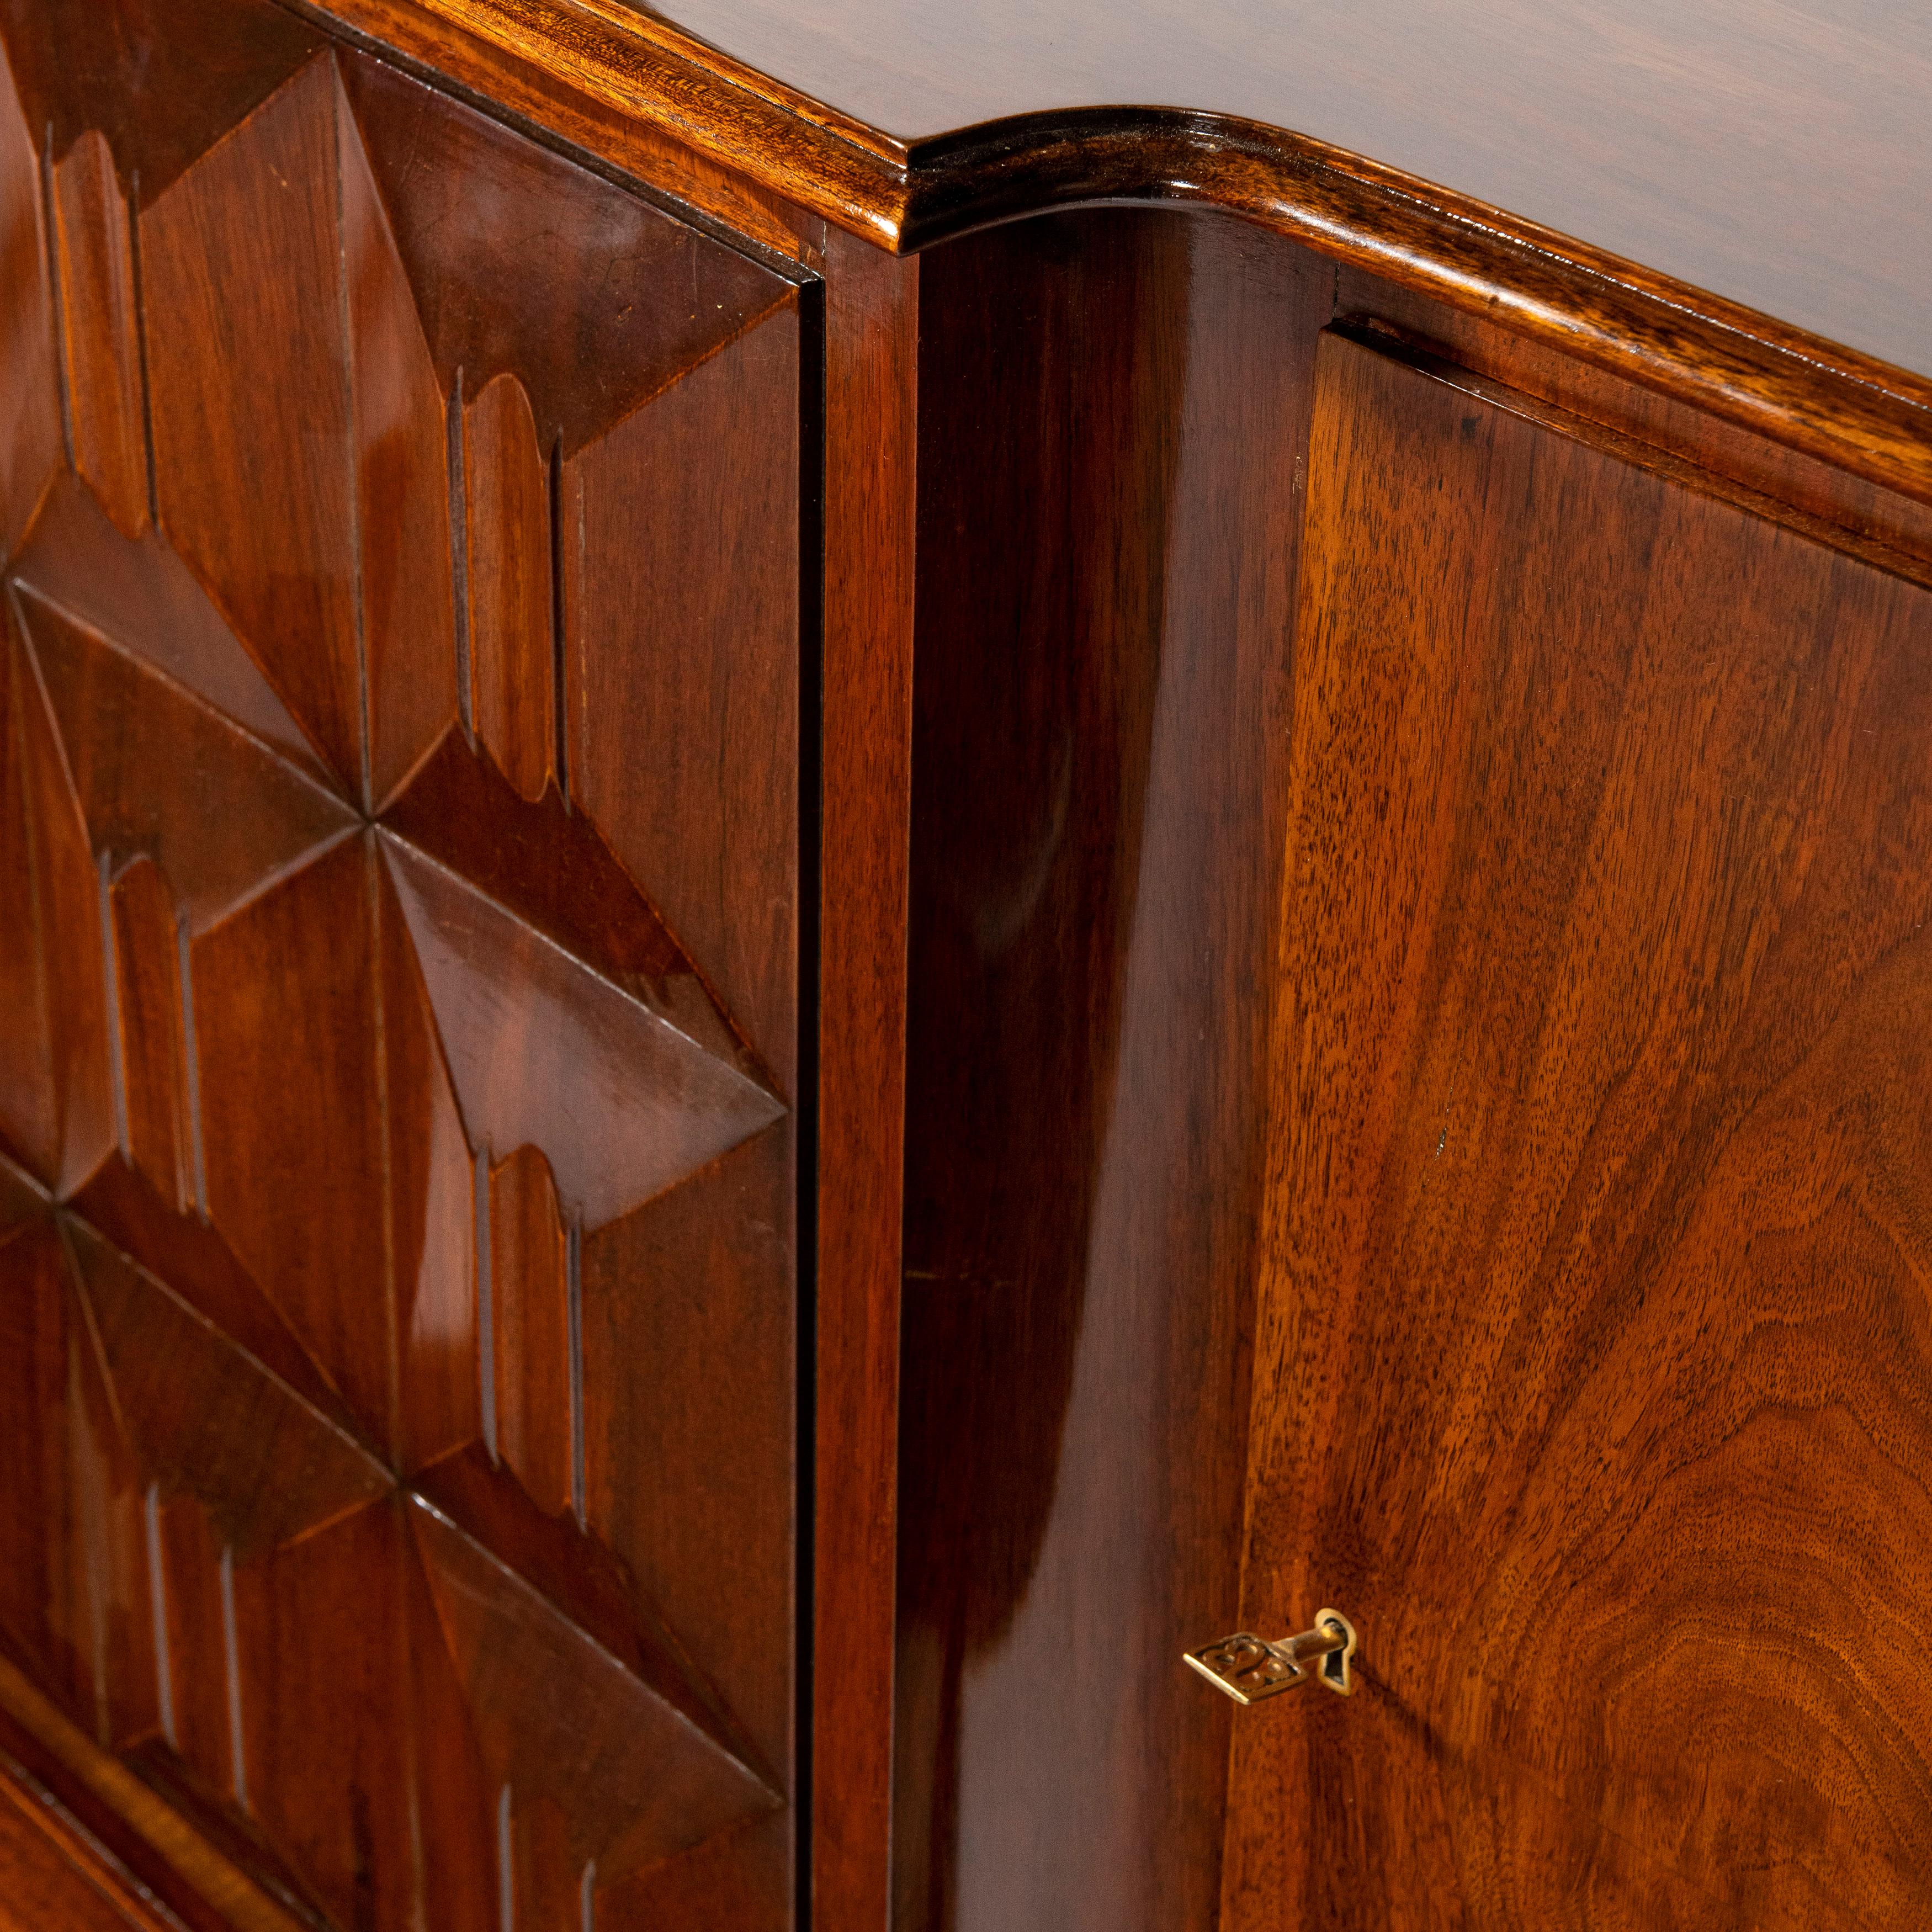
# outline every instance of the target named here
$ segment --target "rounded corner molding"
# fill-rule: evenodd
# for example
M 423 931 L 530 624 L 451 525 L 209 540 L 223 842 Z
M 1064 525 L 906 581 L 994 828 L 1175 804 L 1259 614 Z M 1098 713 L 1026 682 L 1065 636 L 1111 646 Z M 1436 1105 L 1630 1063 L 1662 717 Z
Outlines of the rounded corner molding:
M 1912 496 L 1932 502 L 1932 382 L 1418 178 L 1290 130 L 1204 111 L 1122 106 L 1023 116 L 916 143 L 906 152 L 904 196 L 891 223 L 896 250 L 910 254 L 985 226 L 1072 207 L 1165 202 L 1214 207 L 1520 332 Z

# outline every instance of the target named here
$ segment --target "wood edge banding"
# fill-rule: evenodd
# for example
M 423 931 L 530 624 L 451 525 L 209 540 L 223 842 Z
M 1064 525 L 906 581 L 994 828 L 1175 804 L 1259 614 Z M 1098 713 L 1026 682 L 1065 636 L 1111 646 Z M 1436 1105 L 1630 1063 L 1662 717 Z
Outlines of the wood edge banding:
M 304 1923 L 278 1905 L 167 1803 L 112 1755 L 97 1745 L 4 1657 L 0 1657 L 0 1708 L 95 1800 L 130 1827 L 220 1918 L 240 1932 L 309 1932 Z

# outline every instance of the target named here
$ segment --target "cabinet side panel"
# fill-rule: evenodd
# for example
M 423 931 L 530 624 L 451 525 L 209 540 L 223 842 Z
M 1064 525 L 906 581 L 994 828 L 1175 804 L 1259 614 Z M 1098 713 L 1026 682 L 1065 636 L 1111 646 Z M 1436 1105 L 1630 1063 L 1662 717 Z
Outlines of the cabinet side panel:
M 922 346 L 921 520 L 903 1422 L 896 1924 L 905 1930 L 1051 1925 L 1103 1932 L 1209 1927 L 1214 1916 L 1227 1720 L 1178 1665 L 1181 1649 L 1220 1633 L 1233 1612 L 1245 1406 L 1244 1346 L 1258 1199 L 1263 1049 L 1280 819 L 1279 724 L 1284 702 L 1309 356 L 1331 301 L 1332 271 L 1234 224 L 1127 212 L 1050 218 L 937 250 L 928 257 Z

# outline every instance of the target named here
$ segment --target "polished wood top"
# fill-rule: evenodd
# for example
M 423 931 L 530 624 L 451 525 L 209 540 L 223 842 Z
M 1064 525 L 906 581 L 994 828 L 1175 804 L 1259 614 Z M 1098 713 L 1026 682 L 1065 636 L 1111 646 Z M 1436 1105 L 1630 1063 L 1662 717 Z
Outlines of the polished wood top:
M 992 0 L 898 8 L 895 0 L 674 0 L 675 20 L 626 0 L 283 0 L 382 42 L 675 192 L 816 272 L 828 222 L 900 255 L 1046 208 L 1152 201 L 1208 204 L 1927 504 L 1932 502 L 1932 31 L 1897 0 L 1862 0 L 1864 20 L 1832 0 L 1490 0 L 1459 16 L 1444 0 L 1388 0 L 1374 15 L 1305 0 L 1222 0 L 1164 19 L 1150 0 L 996 20 Z
M 1932 11 L 1901 0 L 672 0 L 668 14 L 689 33 L 906 145 L 999 117 L 1082 106 L 1148 104 L 1239 116 L 1309 136 L 1520 216 L 1882 359 L 1932 376 Z

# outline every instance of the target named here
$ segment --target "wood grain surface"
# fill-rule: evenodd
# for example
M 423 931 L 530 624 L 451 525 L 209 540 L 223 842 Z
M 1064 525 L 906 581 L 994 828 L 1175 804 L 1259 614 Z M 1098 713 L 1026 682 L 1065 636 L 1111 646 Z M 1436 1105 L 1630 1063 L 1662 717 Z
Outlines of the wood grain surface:
M 1880 486 L 1868 476 L 1750 430 L 1640 381 L 1611 372 L 1498 322 L 1448 305 L 1417 290 L 1348 266 L 1336 276 L 1336 316 L 1384 332 L 1618 433 L 1684 458 L 1738 486 L 1841 526 L 1848 532 L 1932 565 L 1932 506 Z
M 0 1747 L 28 1780 L 0 1792 L 0 1885 L 83 1932 L 143 1922 L 145 1887 L 188 1927 L 874 1932 L 1258 1932 L 1285 1924 L 1502 1932 L 1891 1929 L 1932 1909 L 1922 1078 L 1932 537 L 1932 184 L 1919 132 L 1932 42 L 1898 14 L 1599 8 L 1010 14 L 680 0 L 675 21 L 622 0 L 0 0 Z M 1178 1656 L 1238 1625 L 1284 1635 L 1332 1602 L 1360 1628 L 1360 1694 L 1234 1713 Z
M 1326 265 L 1237 226 L 1117 210 L 1014 226 L 925 256 L 912 1012 L 902 1433 L 895 1922 L 905 1930 L 1056 1926 L 1116 1932 L 1210 1928 L 1216 1915 L 1228 1710 L 1174 1666 L 1189 1633 L 1229 1616 L 1237 1584 L 1246 1415 L 1246 1330 L 1259 1208 L 1289 628 L 1310 359 L 1333 295 Z
M 164 1932 L 168 1922 L 134 1885 L 45 1794 L 30 1787 L 13 1766 L 0 1760 L 0 1932 Z
M 92 1886 L 133 1916 L 137 1926 L 187 1927 L 190 1932 L 294 1932 L 304 1922 L 254 1881 L 219 1834 L 212 1836 L 171 1799 L 98 1744 L 41 1694 L 16 1666 L 0 1657 L 0 1751 L 14 1804 L 32 1807 L 29 1815 L 40 1834 L 52 1836 L 62 1857 L 84 1868 Z M 69 1932 L 57 1916 L 28 1932 Z M 69 1894 L 70 1910 L 91 1909 Z
M 481 31 L 484 24 L 426 11 L 414 0 L 350 0 L 347 5 L 322 5 L 316 0 L 280 0 L 280 4 L 427 79 L 442 78 L 515 116 L 540 138 L 566 143 L 632 178 L 640 194 L 658 198 L 670 212 L 716 227 L 722 238 L 754 245 L 814 269 L 822 266 L 824 216 L 813 207 L 773 190 L 762 166 L 755 175 L 744 171 L 745 147 L 724 148 L 675 117 L 646 117 L 608 88 L 588 87 L 577 64 L 557 62 L 542 44 Z
M 1932 592 L 1854 540 L 1828 542 L 1718 479 L 1480 378 L 1330 332 L 1318 360 L 1298 646 L 1272 1129 L 1243 1600 L 1228 1624 L 1282 1635 L 1332 1603 L 1360 1630 L 1359 1694 L 1244 1712 L 1234 1731 L 1226 1926 L 1873 1928 L 1916 1924 L 1932 1904 L 1932 1708 L 1921 1652 L 1931 1582 L 1924 1198 L 1932 1167 L 1920 1100 L 1928 1000 L 1925 650 L 1932 642 Z
M 801 797 L 807 404 L 798 284 L 555 152 L 256 0 L 0 13 L 0 310 L 5 669 L 0 686 L 0 1656 L 9 1729 L 1 1740 L 193 1926 L 646 1926 L 707 1893 L 720 1928 L 775 1932 L 793 1918 L 797 1264 Z
M 922 266 L 881 255 L 844 236 L 827 236 L 822 480 L 825 566 L 819 775 L 818 1083 L 812 1580 L 812 1822 L 809 1922 L 829 1932 L 877 1932 L 890 1918 L 894 1719 L 891 1670 L 895 1620 L 902 1205 L 905 1131 L 916 511 Z

